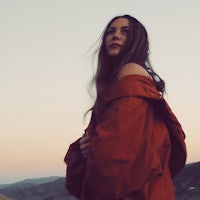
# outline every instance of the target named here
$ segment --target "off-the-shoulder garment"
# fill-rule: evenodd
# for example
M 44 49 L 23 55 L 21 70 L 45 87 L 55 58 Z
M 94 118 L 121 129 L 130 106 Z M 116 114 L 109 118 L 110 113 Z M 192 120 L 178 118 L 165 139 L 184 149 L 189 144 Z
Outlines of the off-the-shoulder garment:
M 93 111 L 91 122 L 86 130 L 87 133 L 92 135 L 90 146 L 90 153 L 87 159 L 84 159 L 81 154 L 78 140 L 71 145 L 66 155 L 65 160 L 67 165 L 66 186 L 69 192 L 82 200 L 174 200 L 174 191 L 172 182 L 172 178 L 184 167 L 186 159 L 185 135 L 180 124 L 165 100 L 162 95 L 158 92 L 153 81 L 148 77 L 137 75 L 131 75 L 122 78 L 111 85 L 106 90 L 100 98 L 100 106 L 95 108 Z

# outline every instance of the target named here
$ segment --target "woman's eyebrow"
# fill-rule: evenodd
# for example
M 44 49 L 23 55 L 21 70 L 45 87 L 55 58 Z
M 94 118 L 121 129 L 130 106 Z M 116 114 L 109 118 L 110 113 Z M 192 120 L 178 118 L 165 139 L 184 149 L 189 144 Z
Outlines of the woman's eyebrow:
M 129 28 L 129 26 L 123 26 L 120 28 L 124 29 Z

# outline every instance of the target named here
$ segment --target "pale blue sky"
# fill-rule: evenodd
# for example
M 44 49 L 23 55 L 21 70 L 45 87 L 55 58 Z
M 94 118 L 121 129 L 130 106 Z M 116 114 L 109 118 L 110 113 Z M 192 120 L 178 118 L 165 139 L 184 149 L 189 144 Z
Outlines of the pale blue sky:
M 199 48 L 200 44 L 200 2 L 196 0 L 172 0 L 166 1 L 154 0 L 150 1 L 138 0 L 87 0 L 83 1 L 53 0 L 0 0 L 0 156 L 1 160 L 0 167 L 0 184 L 28 178 L 56 175 L 65 176 L 65 166 L 63 161 L 68 145 L 81 135 L 86 126 L 83 122 L 83 114 L 91 106 L 91 100 L 87 92 L 87 84 L 91 77 L 92 69 L 90 59 L 92 51 L 86 52 L 96 42 L 108 21 L 116 15 L 129 14 L 140 20 L 145 26 L 149 34 L 151 49 L 151 58 L 153 66 L 166 82 L 168 96 L 165 97 L 180 121 L 187 135 L 188 157 L 188 163 L 199 161 L 200 150 L 199 146 L 200 132 L 199 120 L 200 116 L 200 95 L 199 90 L 200 80 L 199 76 L 200 70 Z

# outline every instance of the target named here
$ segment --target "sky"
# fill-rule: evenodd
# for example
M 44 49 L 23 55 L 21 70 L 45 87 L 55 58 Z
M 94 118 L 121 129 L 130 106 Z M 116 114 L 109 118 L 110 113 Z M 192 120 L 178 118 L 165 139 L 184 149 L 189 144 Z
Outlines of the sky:
M 96 48 L 94 47 L 108 21 L 118 15 L 129 14 L 135 17 L 144 24 L 149 34 L 151 54 L 150 58 L 155 71 L 165 80 L 167 91 L 166 99 L 179 120 L 186 134 L 186 141 L 188 152 L 187 163 L 200 161 L 200 149 L 199 145 L 200 135 L 199 121 L 200 117 L 200 95 L 198 87 L 200 86 L 200 61 L 199 56 L 200 36 L 200 14 L 199 10 L 200 0 L 170 0 L 166 1 L 154 0 L 87 0 L 83 1 L 79 0 L 0 0 L 0 184 L 10 183 L 29 178 L 36 178 L 56 175 L 65 176 L 66 165 L 63 161 L 66 152 L 70 144 L 83 134 L 88 122 L 88 117 L 84 123 L 83 115 L 92 104 L 93 100 L 89 95 L 87 91 L 88 84 L 91 79 L 93 67 L 91 61 L 92 55 Z

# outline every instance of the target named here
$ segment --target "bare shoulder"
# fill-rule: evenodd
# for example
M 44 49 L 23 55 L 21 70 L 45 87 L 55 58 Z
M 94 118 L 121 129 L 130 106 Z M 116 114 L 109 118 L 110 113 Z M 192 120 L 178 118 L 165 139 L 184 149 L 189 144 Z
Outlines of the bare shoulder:
M 141 66 L 135 63 L 129 63 L 125 64 L 122 68 L 119 73 L 118 79 L 119 79 L 125 76 L 130 75 L 140 75 L 148 77 L 150 77 L 149 73 Z

